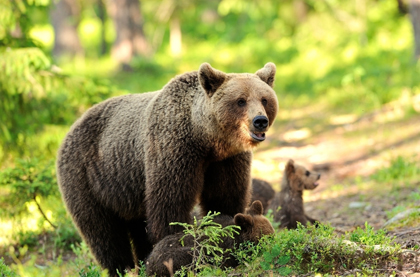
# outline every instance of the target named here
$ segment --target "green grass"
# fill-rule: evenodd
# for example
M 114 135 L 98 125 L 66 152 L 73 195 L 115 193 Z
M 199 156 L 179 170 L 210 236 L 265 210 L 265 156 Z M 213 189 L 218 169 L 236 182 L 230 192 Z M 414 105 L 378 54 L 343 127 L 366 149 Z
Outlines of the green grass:
M 299 274 L 342 274 L 347 271 L 357 269 L 367 276 L 373 274 L 387 263 L 396 263 L 400 250 L 400 246 L 394 242 L 392 238 L 387 236 L 384 230 L 375 230 L 366 223 L 364 227 L 345 234 L 337 235 L 333 227 L 326 225 L 304 227 L 300 226 L 294 230 L 281 230 L 270 236 L 263 237 L 257 245 L 248 242 L 238 246 L 231 254 L 241 263 L 236 269 L 229 268 L 223 271 L 215 265 L 205 264 L 206 260 L 200 261 L 199 272 L 195 276 L 227 276 L 233 274 L 250 274 L 254 276 L 265 274 L 269 271 L 281 276 L 289 276 Z M 24 246 L 19 249 L 10 248 L 8 255 L 12 257 L 15 263 L 11 265 L 11 271 L 28 276 L 36 276 L 41 273 L 45 276 L 71 276 L 76 273 L 80 276 L 105 276 L 106 272 L 100 269 L 94 262 L 93 258 L 85 244 L 81 242 L 79 246 L 72 245 L 72 250 L 75 256 L 72 261 L 64 263 L 62 256 L 38 266 L 35 254 L 28 254 L 28 248 Z M 132 272 L 120 275 L 130 276 L 146 276 L 143 263 L 136 275 Z M 176 274 L 176 276 L 191 276 L 192 272 L 184 269 Z M 219 232 L 207 232 L 207 235 L 216 239 L 222 234 Z

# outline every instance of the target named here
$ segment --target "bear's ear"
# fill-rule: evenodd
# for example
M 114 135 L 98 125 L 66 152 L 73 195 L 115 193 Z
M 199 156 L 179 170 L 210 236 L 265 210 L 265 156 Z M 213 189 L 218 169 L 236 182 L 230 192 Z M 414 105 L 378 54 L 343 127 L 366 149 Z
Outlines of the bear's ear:
M 257 200 L 253 202 L 248 211 L 248 214 L 253 215 L 262 215 L 263 213 L 263 206 L 261 202 L 262 201 Z
M 237 225 L 241 227 L 241 232 L 247 232 L 253 225 L 253 221 L 252 216 L 243 214 L 241 213 L 239 213 L 234 216 L 234 221 L 235 225 Z
M 291 158 L 286 165 L 286 176 L 289 177 L 293 174 L 295 173 L 295 169 L 294 162 Z
M 198 73 L 199 81 L 201 85 L 207 93 L 210 98 L 215 92 L 223 83 L 226 79 L 226 74 L 220 71 L 213 68 L 207 63 L 203 63 L 200 67 Z
M 255 73 L 260 79 L 266 83 L 271 87 L 273 87 L 275 76 L 276 71 L 276 67 L 274 63 L 268 62 L 263 68 L 259 70 Z

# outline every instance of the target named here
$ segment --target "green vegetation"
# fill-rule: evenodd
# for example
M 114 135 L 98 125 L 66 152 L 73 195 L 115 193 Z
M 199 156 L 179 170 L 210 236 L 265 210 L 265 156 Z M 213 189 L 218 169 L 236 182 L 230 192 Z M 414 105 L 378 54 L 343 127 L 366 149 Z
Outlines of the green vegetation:
M 394 1 L 362 1 L 304 0 L 307 14 L 301 19 L 295 12 L 296 1 L 248 1 L 242 0 L 200 1 L 184 0 L 174 9 L 182 28 L 182 55 L 174 56 L 170 50 L 168 24 L 158 17 L 159 1 L 141 0 L 145 34 L 153 49 L 152 56 L 132 58 L 128 70 L 121 70 L 107 51 L 102 57 L 100 51 L 100 25 L 97 5 L 89 1 L 84 4 L 78 29 L 84 54 L 72 57 L 52 58 L 53 30 L 48 13 L 53 0 L 13 0 L 0 2 L 0 231 L 0 276 L 104 276 L 79 236 L 64 208 L 57 185 L 54 166 L 56 153 L 62 139 L 74 121 L 91 106 L 110 97 L 127 93 L 138 93 L 159 89 L 176 74 L 197 69 L 202 62 L 209 62 L 216 68 L 228 72 L 254 72 L 270 60 L 277 65 L 275 89 L 279 99 L 280 111 L 269 140 L 261 149 L 266 150 L 282 146 L 307 146 L 314 143 L 312 136 L 321 141 L 331 135 L 330 130 L 349 140 L 345 147 L 351 148 L 363 142 L 362 134 L 373 140 L 368 149 L 370 154 L 390 163 L 382 165 L 370 176 L 350 177 L 332 186 L 322 195 L 344 193 L 355 187 L 359 188 L 358 200 L 363 201 L 372 196 L 389 199 L 390 204 L 386 213 L 387 220 L 408 209 L 420 207 L 420 193 L 418 186 L 420 175 L 419 148 L 398 148 L 400 140 L 415 141 L 419 130 L 408 126 L 411 120 L 418 120 L 420 109 L 420 66 L 412 60 L 413 35 L 408 16 L 399 14 Z M 338 274 L 355 268 L 370 276 L 386 262 L 392 262 L 399 250 L 383 229 L 375 230 L 367 224 L 363 227 L 339 236 L 330 225 L 279 232 L 272 238 L 264 238 L 259 245 L 244 245 L 232 253 L 241 263 L 240 267 L 222 272 L 214 267 L 202 267 L 206 260 L 197 260 L 202 276 L 238 273 L 259 274 L 267 270 L 279 275 L 302 274 Z M 419 213 L 415 212 L 404 219 L 387 226 L 388 230 L 419 226 Z M 310 130 L 309 135 L 302 139 L 284 141 L 282 135 L 291 129 Z M 108 17 L 105 21 L 105 40 L 109 48 L 116 35 L 111 21 Z M 344 206 L 335 212 L 356 216 Z M 271 170 L 278 180 L 278 160 Z M 138 274 L 144 277 L 144 265 Z M 391 123 L 384 128 L 381 123 Z
M 224 237 L 234 238 L 234 234 L 238 234 L 237 229 L 240 227 L 233 225 L 229 225 L 224 227 L 220 224 L 213 221 L 214 217 L 221 213 L 209 213 L 198 221 L 195 216 L 193 224 L 175 222 L 170 225 L 180 225 L 184 228 L 183 232 L 186 234 L 180 239 L 182 245 L 184 245 L 184 238 L 187 236 L 192 236 L 194 244 L 192 248 L 193 255 L 192 264 L 186 266 L 184 270 L 191 271 L 196 273 L 202 270 L 208 266 L 208 264 L 213 264 L 217 269 L 221 266 L 225 254 L 229 252 L 231 249 L 225 250 L 217 245 L 222 242 Z
M 15 277 L 18 275 L 8 267 L 4 262 L 4 258 L 0 258 L 0 276 L 5 277 Z
M 420 177 L 420 168 L 418 162 L 414 157 L 407 157 L 399 156 L 396 158 L 391 160 L 390 166 L 381 169 L 376 172 L 372 175 L 372 179 L 380 183 L 393 184 L 395 189 L 398 189 L 399 185 L 406 183 L 409 184 L 418 181 Z M 415 193 L 411 196 L 415 199 L 416 198 Z
M 198 243 L 192 248 L 199 250 L 202 255 L 195 257 L 193 264 L 175 272 L 175 276 L 230 276 L 234 274 L 251 274 L 251 276 L 257 276 L 267 271 L 272 272 L 277 276 L 290 276 L 298 274 L 342 274 L 356 269 L 366 276 L 372 275 L 379 272 L 386 263 L 397 263 L 401 250 L 399 245 L 394 242 L 392 238 L 387 236 L 384 230 L 375 231 L 366 223 L 364 228 L 360 228 L 342 235 L 337 235 L 332 227 L 328 225 L 312 226 L 305 227 L 301 225 L 295 230 L 285 230 L 278 232 L 273 236 L 264 236 L 258 244 L 246 242 L 231 250 L 230 254 L 241 263 L 236 269 L 229 268 L 224 270 L 220 269 L 215 258 L 220 260 L 224 251 L 214 245 L 225 236 L 233 236 L 234 228 L 223 228 L 212 220 L 215 214 L 209 215 L 200 220 L 195 220 L 194 224 L 176 223 L 185 227 L 184 231 L 186 235 L 193 235 Z M 77 247 L 72 247 L 76 256 L 71 268 L 81 276 L 105 276 L 106 272 L 93 263 L 93 259 L 84 243 Z M 118 276 L 145 276 L 145 267 L 142 262 L 138 272 L 127 272 Z M 204 237 L 209 239 L 199 240 Z
M 344 235 L 336 235 L 333 227 L 326 225 L 320 225 L 318 228 L 313 226 L 306 227 L 300 226 L 296 230 L 284 231 L 277 233 L 275 238 L 263 242 L 267 248 L 263 252 L 261 264 L 262 269 L 267 270 L 272 270 L 282 276 L 310 273 L 314 275 L 318 273 L 325 274 L 342 274 L 347 271 L 355 269 L 361 270 L 364 274 L 370 274 L 374 273 L 375 269 L 381 268 L 385 262 L 396 261 L 399 250 L 398 245 L 393 243 L 392 239 L 386 236 L 386 232 L 380 230 L 376 232 L 367 223 L 364 229 L 359 228 Z

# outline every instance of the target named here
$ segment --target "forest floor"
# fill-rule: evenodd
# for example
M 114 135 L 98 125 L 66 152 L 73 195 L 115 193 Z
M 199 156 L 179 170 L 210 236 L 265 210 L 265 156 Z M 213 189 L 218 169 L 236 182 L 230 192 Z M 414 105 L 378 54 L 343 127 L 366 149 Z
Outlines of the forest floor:
M 390 236 L 395 236 L 395 240 L 405 249 L 420 249 L 420 219 L 414 220 L 407 224 L 403 222 L 391 224 L 386 223 L 397 214 L 413 208 L 420 208 L 420 178 L 409 180 L 402 176 L 379 182 L 373 177 L 380 169 L 382 175 L 387 174 L 386 169 L 396 158 L 415 160 L 420 162 L 420 115 L 414 113 L 407 117 L 398 103 L 392 103 L 376 111 L 359 117 L 353 114 L 346 114 L 339 116 L 326 113 L 322 106 L 299 110 L 293 108 L 293 115 L 286 111 L 280 114 L 281 120 L 275 123 L 274 128 L 268 135 L 271 146 L 254 151 L 253 176 L 269 181 L 278 191 L 284 166 L 290 158 L 312 170 L 321 173 L 320 186 L 312 191 L 305 191 L 304 196 L 306 214 L 324 223 L 329 223 L 340 233 L 353 230 L 359 227 L 364 228 L 366 222 L 375 229 L 386 228 Z M 415 261 L 405 264 L 405 272 L 413 272 Z M 400 276 L 405 276 L 402 271 Z

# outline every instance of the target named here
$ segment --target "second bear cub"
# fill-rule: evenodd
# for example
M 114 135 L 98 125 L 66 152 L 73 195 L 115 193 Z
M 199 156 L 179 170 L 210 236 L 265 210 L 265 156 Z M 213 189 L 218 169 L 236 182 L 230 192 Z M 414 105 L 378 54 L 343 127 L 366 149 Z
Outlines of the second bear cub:
M 189 266 L 193 261 L 193 252 L 192 248 L 194 245 L 193 237 L 189 235 L 183 239 L 183 246 L 179 240 L 184 236 L 184 233 L 175 233 L 177 234 L 167 236 L 157 243 L 146 261 L 146 271 L 148 275 L 165 276 L 170 276 L 183 266 Z M 257 242 L 264 235 L 274 234 L 274 230 L 268 219 L 263 216 L 263 207 L 260 201 L 254 201 L 244 214 L 238 213 L 233 217 L 225 215 L 220 215 L 214 218 L 214 222 L 220 223 L 223 227 L 230 225 L 235 225 L 240 226 L 239 234 L 235 234 L 234 238 L 226 237 L 217 245 L 223 249 L 232 249 L 245 241 Z M 228 254 L 224 258 L 222 267 L 234 267 L 238 265 L 236 260 Z
M 287 227 L 289 229 L 293 229 L 297 228 L 297 221 L 306 226 L 307 222 L 314 224 L 318 221 L 310 217 L 305 214 L 302 194 L 304 189 L 310 190 L 314 189 L 319 185 L 318 181 L 321 175 L 319 173 L 311 172 L 301 165 L 295 164 L 293 160 L 289 160 L 285 167 L 285 170 L 281 184 L 281 191 L 277 193 L 271 202 L 269 208 L 273 210 L 274 214 L 274 221 L 279 222 L 281 228 Z M 280 205 L 280 210 L 277 209 Z

